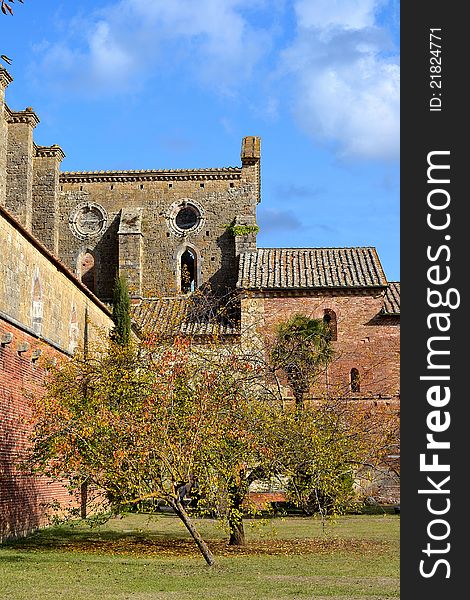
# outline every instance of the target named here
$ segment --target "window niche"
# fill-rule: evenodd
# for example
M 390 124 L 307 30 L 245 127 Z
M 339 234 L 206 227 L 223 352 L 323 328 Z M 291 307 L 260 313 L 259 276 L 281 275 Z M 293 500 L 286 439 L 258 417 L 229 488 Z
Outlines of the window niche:
M 333 342 L 337 340 L 337 319 L 336 314 L 333 310 L 329 309 L 324 310 L 323 322 L 329 327 L 330 333 L 330 338 Z
M 43 309 L 42 288 L 38 270 L 36 270 L 34 276 L 33 280 L 32 293 L 32 329 L 37 335 L 41 334 L 43 318 Z
M 350 372 L 350 388 L 352 393 L 359 393 L 360 391 L 360 377 L 359 370 L 356 368 L 352 368 Z

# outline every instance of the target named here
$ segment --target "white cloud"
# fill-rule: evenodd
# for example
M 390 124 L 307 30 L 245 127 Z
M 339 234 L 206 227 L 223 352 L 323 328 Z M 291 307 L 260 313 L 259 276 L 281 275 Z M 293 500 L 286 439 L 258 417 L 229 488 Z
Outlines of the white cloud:
M 320 0 L 313 2 L 298 0 L 295 6 L 299 25 L 297 38 L 284 53 L 282 63 L 284 72 L 293 77 L 294 110 L 299 126 L 305 130 L 314 138 L 334 145 L 342 158 L 379 159 L 397 158 L 399 148 L 399 69 L 397 57 L 385 56 L 391 45 L 388 37 L 384 31 L 374 26 L 374 11 L 380 5 L 372 0 L 351 1 L 347 0 L 330 1 Z
M 228 91 L 251 76 L 255 65 L 269 49 L 269 35 L 263 30 L 255 27 L 243 16 L 243 10 L 253 4 L 245 0 L 152 0 L 119 0 L 105 9 L 96 12 L 78 26 L 72 26 L 68 40 L 53 44 L 42 54 L 41 63 L 58 79 L 63 78 L 70 67 L 71 57 L 75 58 L 75 84 L 91 83 L 96 91 L 126 91 L 144 79 L 150 77 L 159 70 L 184 68 L 195 79 L 203 82 L 220 91 Z
M 257 118 L 276 120 L 282 112 L 281 102 L 287 89 L 298 125 L 313 138 L 332 145 L 340 156 L 347 158 L 386 159 L 397 156 L 399 144 L 399 68 L 397 58 L 390 55 L 392 48 L 389 35 L 377 25 L 377 11 L 395 0 L 292 0 L 292 4 L 278 0 L 115 0 L 108 7 L 68 24 L 67 33 L 60 41 L 45 44 L 37 51 L 38 61 L 34 71 L 59 86 L 88 95 L 140 91 L 147 81 L 162 74 L 197 82 L 208 91 L 233 95 Z M 282 52 L 275 46 L 280 14 L 288 18 L 287 6 L 292 7 L 296 26 L 295 37 Z M 277 73 L 267 77 L 266 67 L 268 63 L 278 65 Z M 291 34 L 291 21 L 285 18 L 283 34 Z
M 295 4 L 295 10 L 299 26 L 303 28 L 316 27 L 314 28 L 324 29 L 332 27 L 338 27 L 346 29 L 360 29 L 374 25 L 374 13 L 379 3 L 379 0 L 298 0 Z

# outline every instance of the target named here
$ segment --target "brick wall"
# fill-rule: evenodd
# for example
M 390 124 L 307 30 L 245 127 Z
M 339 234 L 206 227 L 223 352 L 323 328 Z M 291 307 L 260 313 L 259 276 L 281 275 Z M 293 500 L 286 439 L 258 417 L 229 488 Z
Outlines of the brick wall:
M 336 314 L 337 328 L 337 340 L 333 342 L 335 357 L 328 371 L 330 390 L 341 394 L 354 395 L 350 391 L 350 373 L 353 368 L 358 369 L 360 378 L 360 396 L 368 396 L 397 397 L 399 393 L 399 317 L 384 316 L 380 314 L 383 302 L 384 291 L 379 289 L 361 293 L 329 291 L 322 293 L 309 292 L 302 295 L 289 295 L 261 294 L 248 296 L 242 300 L 242 314 L 245 321 L 242 325 L 245 338 L 261 333 L 267 350 L 274 339 L 277 324 L 298 313 L 315 318 L 323 318 L 326 310 L 332 311 Z M 315 392 L 322 394 L 324 378 L 323 374 Z
M 63 506 L 69 506 L 72 500 L 65 486 L 42 477 L 31 476 L 20 466 L 28 446 L 30 409 L 28 399 L 32 395 L 37 396 L 43 393 L 42 385 L 44 374 L 42 359 L 35 359 L 35 351 L 40 350 L 49 354 L 51 358 L 60 354 L 46 345 L 36 338 L 0 319 L 0 348 L 0 540 L 23 535 L 40 526 L 47 524 L 47 505 L 55 499 Z

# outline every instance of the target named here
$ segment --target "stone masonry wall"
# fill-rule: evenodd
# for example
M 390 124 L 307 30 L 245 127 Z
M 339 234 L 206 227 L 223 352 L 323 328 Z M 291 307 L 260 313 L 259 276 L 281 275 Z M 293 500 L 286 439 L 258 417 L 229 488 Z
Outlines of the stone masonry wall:
M 43 339 L 65 352 L 71 352 L 84 338 L 86 329 L 85 320 L 89 320 L 88 335 L 93 336 L 95 331 L 94 327 L 108 329 L 112 323 L 110 315 L 106 308 L 95 298 L 55 259 L 32 238 L 25 231 L 18 223 L 0 208 L 0 237 L 2 248 L 0 259 L 0 315 L 14 323 L 18 323 L 28 331 Z
M 113 324 L 107 308 L 70 274 L 64 266 L 43 247 L 10 215 L 0 207 L 0 362 L 0 539 L 24 534 L 46 523 L 46 505 L 56 499 L 63 505 L 71 501 L 64 485 L 49 482 L 44 478 L 33 477 L 22 471 L 20 464 L 28 444 L 29 396 L 43 394 L 44 361 L 45 356 L 54 358 L 67 356 L 87 340 L 92 341 L 102 330 L 107 331 Z
M 94 255 L 96 263 L 96 294 L 104 300 L 112 296 L 112 285 L 119 263 L 118 231 L 121 211 L 142 209 L 142 296 L 147 297 L 173 295 L 180 292 L 178 261 L 187 247 L 195 254 L 199 278 L 198 285 L 209 283 L 212 288 L 236 287 L 237 263 L 234 237 L 226 228 L 238 216 L 246 216 L 254 221 L 259 200 L 259 158 L 251 158 L 249 163 L 239 168 L 206 169 L 182 171 L 160 171 L 93 173 L 62 173 L 60 177 L 59 222 L 59 256 L 75 273 L 81 257 L 88 251 Z M 195 206 L 200 215 L 198 225 L 185 231 L 178 228 L 175 216 L 184 203 Z M 90 234 L 80 227 L 80 220 L 87 221 L 86 211 L 96 219 L 104 222 L 103 228 L 96 225 L 96 233 Z
M 9 111 L 8 120 L 7 174 L 5 207 L 12 212 L 25 228 L 31 232 L 33 203 L 32 193 L 33 183 L 33 131 L 39 120 L 30 107 L 24 111 L 18 112 Z
M 8 127 L 6 119 L 6 109 L 4 100 L 5 94 L 5 90 L 12 80 L 12 78 L 4 68 L 0 66 L 0 205 L 5 205 L 6 189 L 6 177 L 7 171 L 6 167 L 7 155 L 8 133 Z
M 65 157 L 59 146 L 43 147 L 36 146 L 33 161 L 33 181 L 32 192 L 34 209 L 32 213 L 32 232 L 38 240 L 44 244 L 51 252 L 58 256 L 58 244 L 59 240 L 58 217 L 59 212 L 58 207 L 59 174 L 60 162 Z

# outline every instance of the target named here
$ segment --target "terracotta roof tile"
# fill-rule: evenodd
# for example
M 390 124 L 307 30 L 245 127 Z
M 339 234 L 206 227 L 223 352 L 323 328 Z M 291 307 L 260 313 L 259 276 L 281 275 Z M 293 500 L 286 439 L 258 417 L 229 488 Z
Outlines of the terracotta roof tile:
M 241 289 L 304 289 L 333 287 L 337 288 L 382 287 L 387 286 L 387 281 L 375 248 L 369 247 L 355 247 L 351 248 L 260 248 L 256 251 L 244 252 L 240 256 L 238 282 L 237 287 Z
M 382 310 L 382 314 L 389 315 L 400 315 L 400 282 L 389 282 L 386 292 L 383 306 Z
M 174 297 L 151 299 L 145 299 L 139 304 L 131 307 L 131 318 L 140 330 L 157 330 L 161 333 L 171 336 L 179 334 L 192 336 L 209 335 L 223 336 L 240 334 L 239 326 L 236 320 L 219 316 L 211 317 L 195 309 L 191 296 L 178 296 Z

